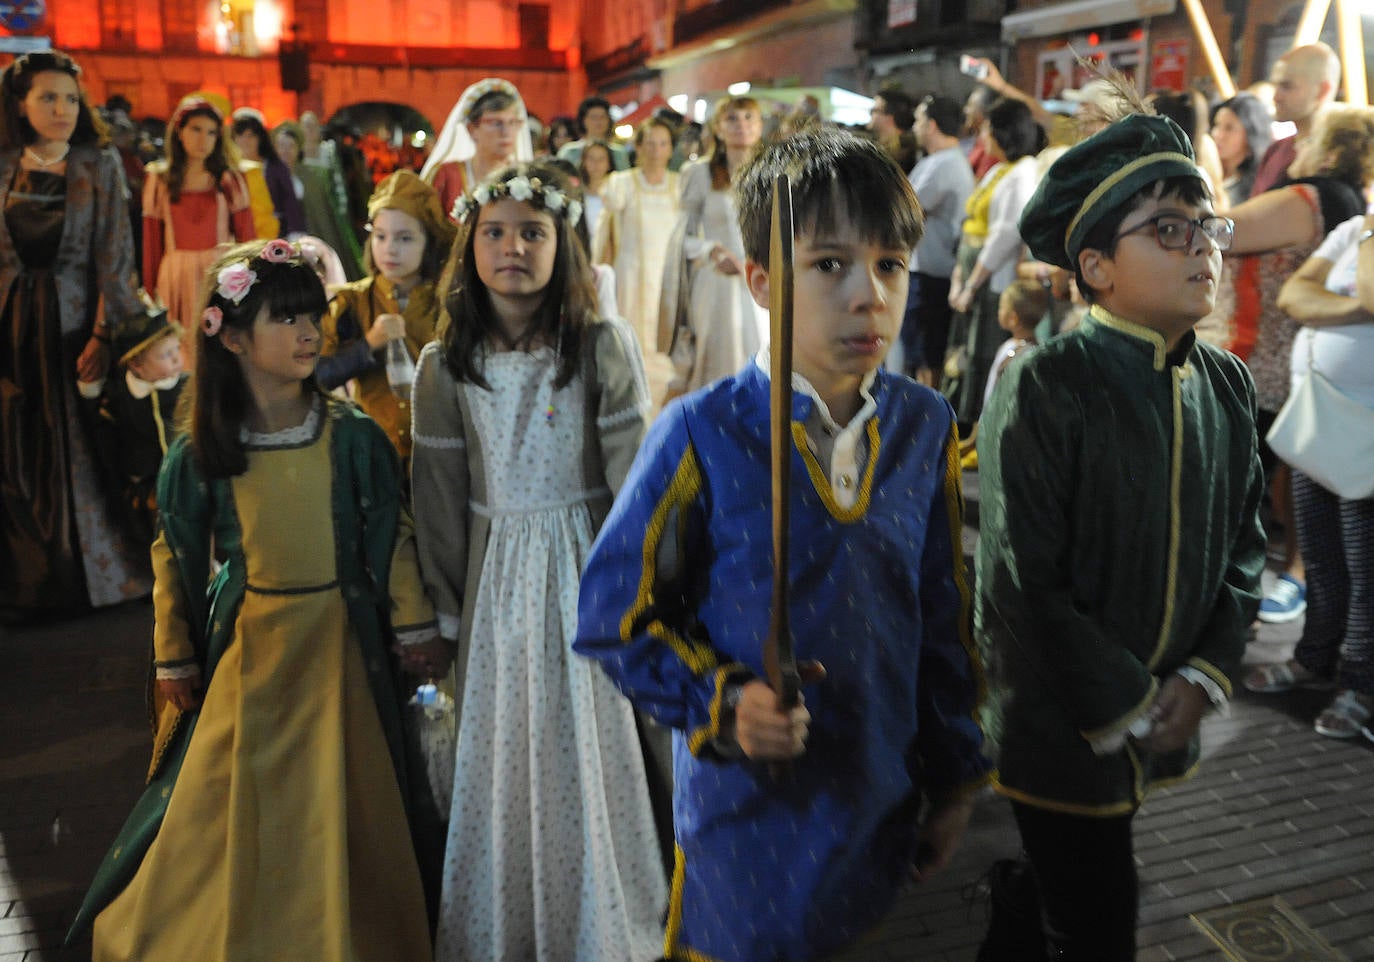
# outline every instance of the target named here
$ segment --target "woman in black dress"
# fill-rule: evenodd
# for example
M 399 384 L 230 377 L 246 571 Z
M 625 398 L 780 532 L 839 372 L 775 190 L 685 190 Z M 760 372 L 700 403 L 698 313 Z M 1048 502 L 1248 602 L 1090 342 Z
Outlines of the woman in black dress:
M 0 546 L 0 617 L 13 621 L 60 611 L 71 613 L 144 595 L 150 590 L 147 558 L 133 556 L 108 515 L 91 448 L 78 420 L 78 386 L 93 395 L 109 370 L 112 331 L 141 307 L 135 293 L 133 252 L 122 169 L 104 128 L 90 110 L 79 87 L 80 67 L 65 53 L 46 51 L 19 56 L 0 76 L 0 271 Z

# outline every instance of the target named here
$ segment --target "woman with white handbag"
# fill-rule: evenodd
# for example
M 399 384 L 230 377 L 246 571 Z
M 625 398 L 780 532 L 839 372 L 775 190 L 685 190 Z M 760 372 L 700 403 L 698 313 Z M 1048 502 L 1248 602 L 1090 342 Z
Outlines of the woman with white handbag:
M 1336 687 L 1337 695 L 1314 723 L 1318 734 L 1346 739 L 1362 732 L 1374 741 L 1370 718 L 1374 717 L 1374 243 L 1374 215 L 1358 215 L 1338 226 L 1282 288 L 1277 305 L 1304 326 L 1293 343 L 1291 394 L 1269 434 L 1270 445 L 1294 468 L 1293 491 L 1298 539 L 1307 565 L 1308 605 L 1302 636 L 1290 661 L 1257 667 L 1245 680 L 1246 687 L 1256 692 L 1277 692 L 1299 687 Z

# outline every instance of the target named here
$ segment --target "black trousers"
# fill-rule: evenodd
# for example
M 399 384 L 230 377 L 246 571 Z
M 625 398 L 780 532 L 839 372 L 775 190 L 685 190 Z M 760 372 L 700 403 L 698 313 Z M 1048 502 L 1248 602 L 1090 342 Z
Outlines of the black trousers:
M 1011 802 L 1025 851 L 1034 869 L 1039 890 L 1046 943 L 1046 958 L 1055 962 L 1134 962 L 1139 888 L 1133 853 L 1132 814 L 1106 818 L 1090 817 L 1053 812 Z
M 903 363 L 907 373 L 913 374 L 921 367 L 929 367 L 936 372 L 937 383 L 943 365 L 952 314 L 948 301 L 951 279 L 911 271 L 909 278 L 909 289 L 900 336 L 903 352 Z

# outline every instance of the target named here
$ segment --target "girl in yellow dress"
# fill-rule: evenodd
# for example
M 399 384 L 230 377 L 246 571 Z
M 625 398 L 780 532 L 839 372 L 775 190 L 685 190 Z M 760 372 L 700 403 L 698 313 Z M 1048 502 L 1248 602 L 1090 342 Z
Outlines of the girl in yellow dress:
M 348 404 L 324 396 L 313 381 L 326 293 L 296 246 L 275 240 L 237 247 L 211 268 L 209 301 L 200 317 L 191 429 L 171 446 L 158 483 L 161 533 L 154 547 L 157 739 L 148 788 L 106 859 L 77 921 L 78 930 L 94 917 L 93 959 L 101 961 L 310 959 L 314 962 L 427 962 L 431 957 L 424 898 L 407 819 L 401 701 L 387 646 L 394 641 L 406 665 L 418 671 L 442 671 L 445 653 L 418 576 L 408 519 L 401 506 L 395 450 L 377 425 Z M 225 563 L 212 575 L 212 555 Z

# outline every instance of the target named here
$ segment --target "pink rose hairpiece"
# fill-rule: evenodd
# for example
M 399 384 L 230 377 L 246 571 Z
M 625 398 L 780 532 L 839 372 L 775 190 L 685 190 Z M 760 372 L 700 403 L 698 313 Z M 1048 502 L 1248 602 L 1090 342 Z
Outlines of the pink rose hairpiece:
M 291 243 L 282 239 L 273 239 L 266 244 L 258 256 L 266 262 L 279 264 L 288 262 L 297 255 L 297 250 Z
M 218 273 L 216 291 L 219 295 L 237 305 L 241 303 L 257 280 L 257 273 L 250 269 L 247 262 L 241 261 L 225 267 Z
M 220 330 L 223 320 L 223 312 L 219 307 L 210 306 L 203 311 L 202 318 L 202 329 L 207 337 L 215 337 Z

